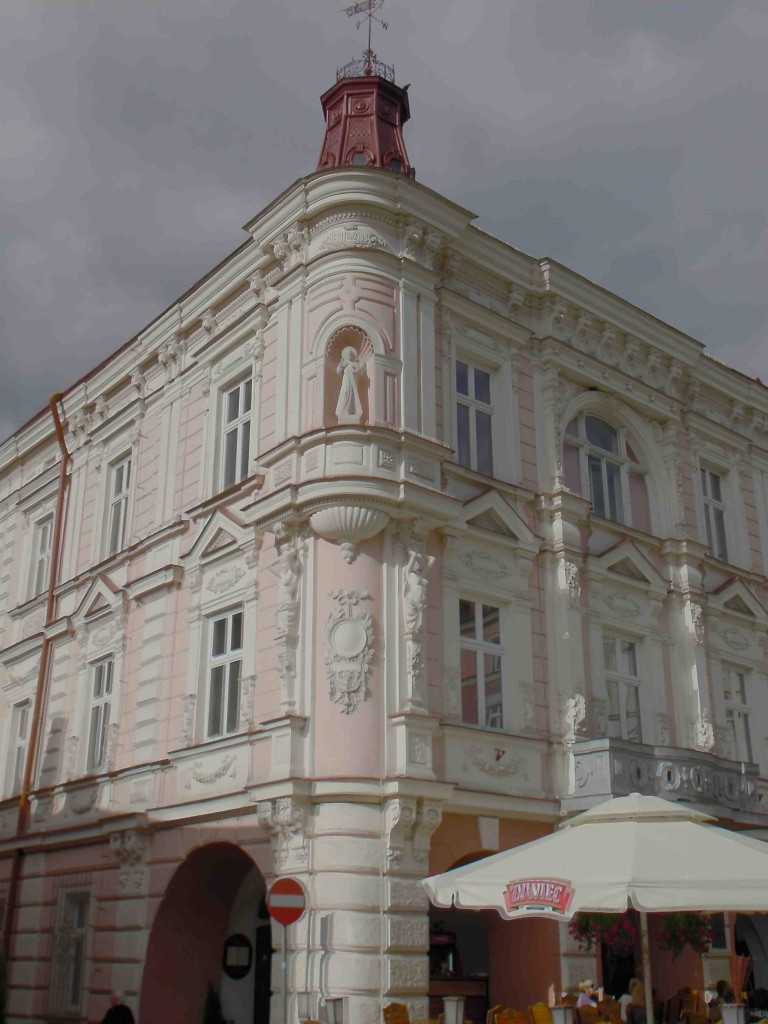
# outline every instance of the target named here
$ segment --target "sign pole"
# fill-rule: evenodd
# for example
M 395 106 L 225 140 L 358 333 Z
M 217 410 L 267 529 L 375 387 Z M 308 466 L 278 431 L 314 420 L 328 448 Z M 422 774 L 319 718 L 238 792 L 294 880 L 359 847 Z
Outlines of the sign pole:
M 281 964 L 282 978 L 283 1010 L 283 1020 L 284 1024 L 288 1024 L 289 1019 L 288 1010 L 287 962 L 287 932 L 288 924 L 282 925 L 282 960 Z
M 271 918 L 282 926 L 281 953 L 281 962 L 283 1010 L 283 1024 L 289 1024 L 287 964 L 287 928 L 303 916 L 307 908 L 307 895 L 303 884 L 297 879 L 290 877 L 284 877 L 276 880 L 271 886 L 267 895 L 267 908 Z

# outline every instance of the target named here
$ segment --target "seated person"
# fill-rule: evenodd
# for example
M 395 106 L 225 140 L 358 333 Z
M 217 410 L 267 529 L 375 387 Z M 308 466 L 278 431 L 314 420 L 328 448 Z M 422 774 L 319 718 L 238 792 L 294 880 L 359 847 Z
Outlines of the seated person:
M 708 1007 L 708 1013 L 710 1021 L 714 1022 L 722 1020 L 722 1013 L 721 1008 L 723 1004 L 731 1004 L 735 1002 L 735 998 L 733 990 L 730 984 L 724 979 L 719 979 L 715 985 L 716 992 L 715 996 L 709 1000 Z
M 597 1006 L 597 991 L 593 980 L 587 979 L 578 984 L 579 994 L 576 1003 L 576 1009 L 587 1006 Z
M 635 985 L 631 988 L 630 997 L 626 1010 L 626 1016 L 627 1024 L 646 1024 L 646 1002 L 644 985 L 639 980 L 635 979 Z
M 621 1021 L 626 1024 L 627 1020 L 627 1009 L 631 1001 L 633 992 L 635 987 L 640 984 L 639 980 L 635 978 L 630 978 L 628 985 L 627 992 L 620 996 L 618 1001 L 620 1006 Z

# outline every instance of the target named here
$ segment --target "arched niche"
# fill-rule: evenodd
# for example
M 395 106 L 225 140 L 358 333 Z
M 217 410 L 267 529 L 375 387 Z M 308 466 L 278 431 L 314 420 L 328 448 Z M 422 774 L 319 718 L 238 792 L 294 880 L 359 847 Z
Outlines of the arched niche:
M 362 425 L 377 423 L 397 428 L 400 361 L 388 354 L 380 333 L 373 324 L 356 315 L 341 315 L 328 324 L 312 346 L 313 355 L 303 368 L 307 399 L 305 429 L 311 429 L 319 425 L 326 427 L 358 423 Z M 354 375 L 360 410 L 356 412 L 348 403 L 343 403 L 344 409 L 339 410 L 339 399 L 345 384 L 345 355 L 354 349 L 357 371 Z

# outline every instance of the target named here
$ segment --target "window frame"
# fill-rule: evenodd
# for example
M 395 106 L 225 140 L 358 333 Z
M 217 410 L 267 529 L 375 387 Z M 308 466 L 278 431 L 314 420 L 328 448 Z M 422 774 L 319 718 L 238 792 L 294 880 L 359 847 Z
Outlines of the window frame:
M 504 606 L 494 598 L 478 597 L 459 592 L 457 596 L 459 685 L 460 691 L 461 724 L 500 732 L 509 731 L 508 719 L 509 715 L 507 692 L 509 677 L 508 647 L 505 640 Z M 464 714 L 464 683 L 462 675 L 463 654 L 467 650 L 475 655 L 475 695 L 478 722 L 467 721 Z M 498 658 L 499 664 L 499 709 L 500 719 L 497 724 L 489 722 L 488 715 L 486 680 L 486 657 Z M 494 609 L 498 615 L 498 643 L 483 638 L 484 608 Z M 476 635 L 472 638 L 463 635 L 461 625 L 461 606 L 463 602 L 474 606 L 473 616 Z
M 28 592 L 27 599 L 32 600 L 45 593 L 48 587 L 50 579 L 55 517 L 52 511 L 35 521 L 33 528 L 33 535 Z M 47 547 L 43 549 L 41 542 L 44 536 L 48 537 Z M 43 564 L 42 577 L 40 570 Z
M 56 910 L 48 1001 L 48 1014 L 65 1017 L 76 1016 L 81 1013 L 85 994 L 88 965 L 88 944 L 91 914 L 91 892 L 78 888 L 68 888 L 59 891 Z
M 129 530 L 130 497 L 134 466 L 134 456 L 131 450 L 109 462 L 109 473 L 107 483 L 104 544 L 104 557 L 111 557 L 117 555 L 125 549 Z M 122 490 L 116 491 L 118 473 L 128 465 L 127 480 Z M 117 516 L 119 535 L 114 546 L 112 538 L 114 530 L 115 516 Z
M 109 730 L 116 724 L 116 720 L 112 720 L 112 709 L 115 692 L 115 658 L 112 653 L 89 663 L 88 678 L 89 682 L 88 697 L 88 721 L 87 744 L 84 769 L 87 776 L 105 770 L 109 752 Z M 107 687 L 102 686 L 102 691 L 98 696 L 95 692 L 98 681 L 104 677 L 100 671 L 108 666 Z
M 219 394 L 218 426 L 217 435 L 217 460 L 216 475 L 219 491 L 226 490 L 240 483 L 249 477 L 253 458 L 254 409 L 256 396 L 256 390 L 253 370 L 222 385 Z M 239 414 L 227 422 L 227 409 L 229 398 L 234 392 L 240 392 L 247 384 L 250 395 L 248 408 L 242 411 L 242 399 L 238 401 Z M 227 480 L 227 438 L 236 433 L 235 456 L 235 471 L 233 479 Z M 243 466 L 243 446 L 247 449 Z
M 704 528 L 704 539 L 707 546 L 707 553 L 718 560 L 729 562 L 727 533 L 728 517 L 728 502 L 723 497 L 723 493 L 727 494 L 729 473 L 719 468 L 713 468 L 709 463 L 703 462 L 699 466 L 699 488 Z M 716 479 L 720 495 L 719 499 L 708 493 L 712 477 Z M 722 538 L 716 526 L 718 512 L 721 516 Z M 717 549 L 713 544 L 717 540 Z
M 721 691 L 723 706 L 723 726 L 727 734 L 729 760 L 745 763 L 754 763 L 754 754 L 750 726 L 750 705 L 747 691 L 750 674 L 750 670 L 740 665 L 724 661 L 721 665 Z M 741 699 L 737 699 L 732 695 L 734 689 L 730 681 L 734 674 L 739 680 L 738 688 L 741 693 Z M 736 726 L 737 719 L 743 722 L 744 732 L 741 740 Z M 742 745 L 742 739 L 746 744 L 746 757 Z
M 617 632 L 610 628 L 601 630 L 601 669 L 606 700 L 606 730 L 607 738 L 642 744 L 644 740 L 645 724 L 643 710 L 643 683 L 641 650 L 643 646 L 638 638 Z M 628 726 L 628 707 L 627 698 L 629 689 L 634 691 L 636 699 L 637 737 L 630 736 L 630 730 Z M 614 735 L 611 730 L 611 723 L 614 719 L 611 710 L 611 682 L 617 686 L 619 735 Z M 619 645 L 632 645 L 635 670 L 634 674 L 627 668 L 619 665 L 621 652 Z M 612 670 L 606 663 L 606 643 L 609 639 L 613 641 L 617 668 Z
M 600 410 L 582 409 L 569 418 L 564 427 L 562 436 L 563 460 L 565 464 L 565 448 L 569 446 L 577 450 L 579 463 L 579 494 L 590 501 L 594 515 L 619 525 L 632 526 L 633 520 L 630 481 L 630 476 L 633 472 L 647 479 L 647 468 L 628 452 L 627 430 L 624 426 L 604 417 Z M 602 447 L 587 436 L 587 419 L 597 420 L 616 432 L 618 451 L 614 453 Z M 610 493 L 607 465 L 616 466 L 619 471 L 621 514 L 617 519 L 609 514 Z M 590 459 L 599 460 L 604 495 L 602 511 L 597 507 L 593 491 Z M 574 421 L 577 425 L 576 434 L 568 434 L 568 429 Z
M 203 741 L 212 741 L 236 734 L 241 730 L 243 689 L 245 637 L 244 631 L 245 615 L 243 604 L 211 613 L 208 617 L 205 631 L 206 653 L 204 717 L 201 730 Z M 212 716 L 216 710 L 213 700 L 214 686 L 213 682 L 214 674 L 218 669 L 223 669 L 222 675 L 223 683 L 219 700 L 218 715 L 220 726 L 218 731 L 212 730 Z M 232 681 L 231 670 L 234 665 L 239 665 L 237 677 L 237 689 L 235 722 L 231 728 L 226 727 L 228 723 L 228 710 L 230 706 Z M 216 623 L 226 621 L 225 634 L 225 650 L 217 655 L 214 649 L 216 642 Z M 232 647 L 233 622 L 236 616 L 240 616 L 240 647 Z
M 458 352 L 453 361 L 453 442 L 457 464 L 474 472 L 493 477 L 497 475 L 494 454 L 494 412 L 495 370 L 475 357 Z M 480 463 L 477 434 L 478 415 L 486 415 L 488 419 L 488 432 L 490 440 L 490 463 L 488 467 L 480 468 Z M 468 409 L 467 424 L 468 435 L 466 441 L 468 449 L 469 462 L 462 461 L 459 408 Z M 489 400 L 486 402 L 476 396 L 476 373 L 486 374 L 488 381 L 488 392 Z M 459 392 L 459 364 L 467 367 L 467 395 Z
M 29 728 L 32 709 L 32 697 L 27 697 L 15 702 L 11 707 L 9 749 L 7 771 L 7 792 L 9 796 L 16 796 L 21 790 L 26 763 L 29 739 Z M 25 735 L 20 737 L 20 719 L 25 723 Z

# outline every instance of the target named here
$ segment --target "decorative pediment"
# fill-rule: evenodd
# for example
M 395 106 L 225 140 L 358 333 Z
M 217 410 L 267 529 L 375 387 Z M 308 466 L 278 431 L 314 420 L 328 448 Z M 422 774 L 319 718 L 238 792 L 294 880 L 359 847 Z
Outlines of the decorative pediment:
M 517 511 L 495 491 L 491 491 L 469 502 L 463 507 L 461 517 L 462 525 L 482 531 L 486 539 L 496 538 L 516 542 L 534 551 L 539 549 L 539 541 Z
M 121 615 L 124 610 L 126 598 L 125 592 L 114 584 L 106 574 L 100 573 L 90 583 L 72 616 L 72 622 L 76 629 L 83 624 L 87 624 L 111 614 Z
M 228 511 L 216 510 L 206 521 L 189 551 L 181 559 L 186 562 L 201 562 L 210 561 L 234 551 L 253 539 L 253 533 L 243 522 Z
M 768 612 L 742 580 L 732 578 L 720 586 L 708 598 L 708 608 L 726 613 L 730 612 L 756 621 L 764 625 L 768 618 Z
M 667 593 L 667 582 L 638 547 L 630 541 L 625 540 L 598 556 L 589 556 L 587 560 L 587 568 L 590 575 L 598 575 L 607 580 L 620 580 L 632 585 L 650 589 L 660 594 Z

